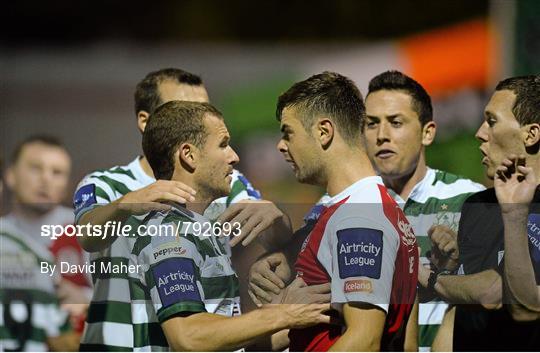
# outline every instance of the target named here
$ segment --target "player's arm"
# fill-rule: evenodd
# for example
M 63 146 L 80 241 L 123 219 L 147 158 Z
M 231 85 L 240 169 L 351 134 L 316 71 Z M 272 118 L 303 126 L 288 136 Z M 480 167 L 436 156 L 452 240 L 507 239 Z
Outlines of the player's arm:
M 529 245 L 527 225 L 530 205 L 533 200 L 537 184 L 536 177 L 533 169 L 525 166 L 525 157 L 510 156 L 503 160 L 497 171 L 494 184 L 497 198 L 501 207 L 501 211 L 504 227 L 504 242 L 505 246 L 504 265 L 504 275 L 505 294 L 509 303 L 508 309 L 515 321 L 534 321 L 540 317 L 540 288 L 537 284 L 533 265 L 529 251 Z
M 346 327 L 346 331 L 328 351 L 380 351 L 380 345 L 386 317 L 386 314 L 384 310 L 374 305 L 362 303 L 346 303 L 343 307 L 343 316 Z
M 407 323 L 406 330 L 404 346 L 404 351 L 413 352 L 418 352 L 418 325 L 419 303 L 418 295 L 417 295 L 410 315 Z
M 317 324 L 330 322 L 330 317 L 322 313 L 330 309 L 330 304 L 306 304 L 282 305 L 269 305 L 264 307 L 236 317 L 227 317 L 206 313 L 199 313 L 184 317 L 173 317 L 163 322 L 162 327 L 168 342 L 173 351 L 224 351 L 235 350 L 250 344 L 260 337 L 270 335 L 283 329 L 308 327 Z
M 165 203 L 169 202 L 184 203 L 195 200 L 194 196 L 195 192 L 192 188 L 180 182 L 165 180 L 159 180 L 144 188 L 127 193 L 122 197 L 111 202 L 114 198 L 114 194 L 109 186 L 99 179 L 90 177 L 81 184 L 76 192 L 74 198 L 74 203 L 76 215 L 76 223 L 82 225 L 104 225 L 109 221 L 125 222 L 130 216 L 143 214 L 153 210 L 167 210 L 171 207 Z M 117 238 L 110 236 L 92 236 L 91 229 L 85 227 L 81 229 L 83 236 L 78 238 L 81 245 L 86 251 L 91 252 L 99 251 L 109 246 Z
M 435 292 L 446 301 L 453 304 L 479 304 L 488 309 L 496 309 L 500 307 L 502 302 L 502 279 L 498 272 L 494 269 L 490 269 L 475 274 L 467 275 L 441 275 L 436 277 L 436 281 L 434 287 Z M 419 274 L 418 278 L 421 285 L 427 288 L 429 279 L 432 272 L 419 263 Z

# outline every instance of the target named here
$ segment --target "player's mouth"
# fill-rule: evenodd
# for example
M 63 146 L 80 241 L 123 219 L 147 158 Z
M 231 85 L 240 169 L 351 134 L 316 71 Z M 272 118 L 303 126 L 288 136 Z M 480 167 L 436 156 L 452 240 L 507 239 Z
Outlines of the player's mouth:
M 287 163 L 289 163 L 290 164 L 292 169 L 294 170 L 292 171 L 296 171 L 298 168 L 295 162 L 291 159 L 285 159 Z
M 481 163 L 484 165 L 488 165 L 489 158 L 488 157 L 486 152 L 481 148 L 480 147 L 480 151 L 482 155 L 482 159 Z
M 383 150 L 379 150 L 376 154 L 376 157 L 382 159 L 387 159 L 392 157 L 396 155 L 397 154 L 393 151 L 389 149 L 381 149 Z

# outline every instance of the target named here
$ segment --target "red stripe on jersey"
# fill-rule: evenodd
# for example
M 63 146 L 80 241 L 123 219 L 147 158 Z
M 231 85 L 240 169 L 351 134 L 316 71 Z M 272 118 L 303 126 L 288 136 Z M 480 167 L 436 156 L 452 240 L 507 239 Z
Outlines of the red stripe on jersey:
M 417 249 L 416 238 L 408 221 L 402 210 L 392 197 L 388 194 L 387 189 L 383 186 L 379 184 L 379 189 L 383 205 L 383 209 L 387 218 L 394 227 L 400 238 L 400 242 L 396 256 L 389 310 L 386 318 L 385 329 L 382 340 L 381 348 L 385 350 L 403 350 L 406 325 L 412 309 L 416 295 L 418 272 L 418 253 Z
M 348 197 L 343 200 L 323 210 L 315 226 L 304 242 L 302 248 L 295 264 L 295 268 L 297 275 L 303 279 L 307 285 L 316 285 L 330 282 L 331 278 L 317 258 L 317 256 L 321 242 L 327 223 L 336 210 L 350 198 Z M 289 351 L 328 351 L 341 335 L 342 328 L 340 326 L 321 324 L 315 326 L 303 329 L 291 329 L 289 333 L 290 342 Z
M 307 285 L 316 285 L 330 282 L 330 277 L 317 257 L 321 241 L 323 237 L 327 223 L 331 217 L 339 207 L 347 201 L 350 198 L 348 197 L 343 200 L 323 210 L 315 226 L 304 242 L 295 264 L 295 269 L 298 277 L 301 277 Z

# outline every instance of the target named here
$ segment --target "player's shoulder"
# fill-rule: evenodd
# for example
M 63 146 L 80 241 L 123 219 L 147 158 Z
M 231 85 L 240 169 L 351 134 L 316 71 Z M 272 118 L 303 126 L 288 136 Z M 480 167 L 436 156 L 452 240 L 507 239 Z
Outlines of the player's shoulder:
M 388 191 L 379 178 L 372 178 L 369 180 L 365 180 L 354 189 L 348 197 L 333 205 L 337 208 L 331 218 L 332 223 L 336 228 L 356 227 L 364 225 L 367 227 L 374 227 L 383 229 L 390 228 L 389 220 L 387 214 L 387 208 L 400 208 L 389 194 Z
M 258 199 L 262 198 L 260 192 L 256 189 L 255 189 L 248 179 L 239 171 L 237 169 L 233 169 L 231 185 L 231 192 L 229 196 L 230 200 L 231 199 L 235 198 L 238 194 L 245 191 L 250 198 Z
M 388 193 L 388 191 L 383 182 L 381 178 L 377 176 L 372 176 L 363 179 L 355 183 L 351 188 L 349 194 L 345 203 L 351 204 L 366 203 L 380 204 Z
M 136 180 L 136 177 L 132 169 L 129 164 L 127 165 L 117 165 L 107 169 L 98 169 L 85 175 L 82 180 L 83 181 L 90 179 L 98 179 L 102 180 L 106 182 L 111 180 L 115 180 L 127 178 L 131 179 Z
M 433 178 L 430 184 L 435 187 L 435 189 L 445 190 L 446 188 L 449 193 L 452 189 L 456 192 L 468 193 L 481 191 L 486 189 L 483 185 L 463 176 L 451 173 L 450 172 L 436 169 L 432 169 L 433 174 Z
M 0 230 L 0 242 L 3 246 L 0 246 L 0 252 L 4 253 L 9 252 L 14 252 L 18 253 L 22 256 L 24 254 L 30 254 L 36 258 L 43 260 L 41 261 L 53 262 L 53 256 L 51 252 L 42 242 L 38 242 L 30 236 L 18 229 L 16 225 L 9 216 L 0 217 L 0 223 L 2 226 Z
M 498 203 L 498 202 L 494 188 L 489 188 L 472 194 L 467 198 L 465 202 L 468 203 Z

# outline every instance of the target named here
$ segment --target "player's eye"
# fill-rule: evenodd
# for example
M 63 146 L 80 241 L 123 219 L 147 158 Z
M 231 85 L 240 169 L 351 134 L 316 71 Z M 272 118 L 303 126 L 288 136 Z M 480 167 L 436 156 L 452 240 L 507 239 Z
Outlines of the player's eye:
M 486 120 L 486 121 L 490 127 L 493 127 L 497 121 L 496 120 L 496 119 L 492 117 L 488 117 Z
M 401 127 L 403 124 L 404 123 L 399 120 L 393 120 L 391 123 L 392 126 L 395 127 Z
M 366 127 L 369 129 L 372 129 L 376 127 L 377 126 L 377 122 L 373 121 L 369 121 L 366 123 Z

